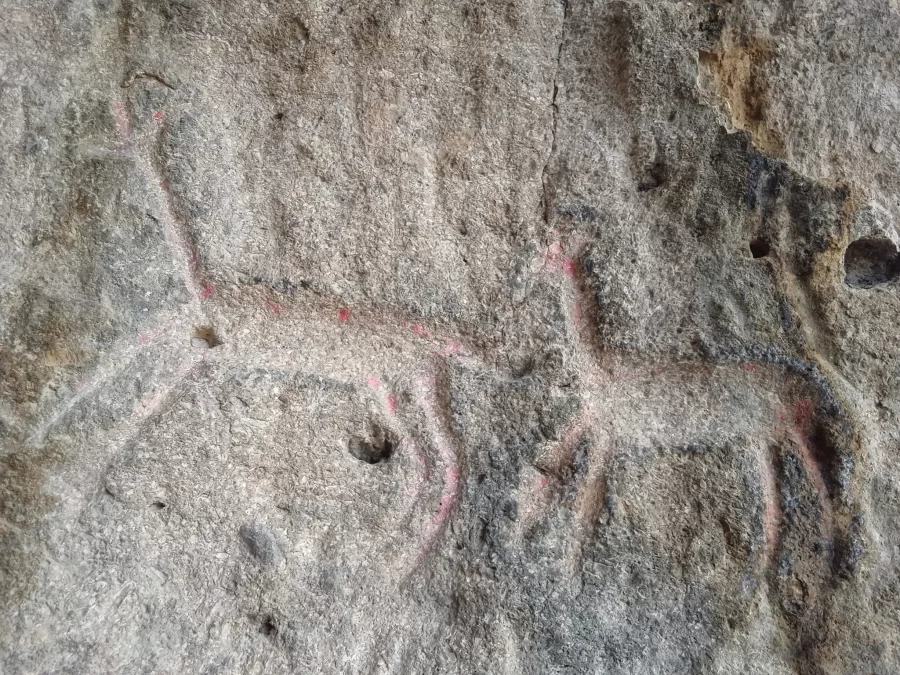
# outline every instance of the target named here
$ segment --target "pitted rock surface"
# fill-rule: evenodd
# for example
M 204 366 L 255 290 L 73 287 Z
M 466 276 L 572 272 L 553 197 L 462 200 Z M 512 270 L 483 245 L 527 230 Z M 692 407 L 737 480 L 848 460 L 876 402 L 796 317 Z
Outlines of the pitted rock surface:
M 900 228 L 900 5 L 895 1 L 434 0 L 262 0 L 0 0 L 0 209 L 0 673 L 894 673 L 900 671 Z

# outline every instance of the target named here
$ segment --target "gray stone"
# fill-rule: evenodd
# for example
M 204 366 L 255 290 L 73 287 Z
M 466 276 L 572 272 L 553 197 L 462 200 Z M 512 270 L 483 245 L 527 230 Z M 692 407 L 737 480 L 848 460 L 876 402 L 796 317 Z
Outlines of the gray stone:
M 607 0 L 374 1 L 0 0 L 0 466 L 0 673 L 894 673 L 900 671 L 900 463 L 900 255 L 900 68 L 900 10 L 896 0 L 711 3 Z
M 278 544 L 275 536 L 266 526 L 257 523 L 242 525 L 239 531 L 240 537 L 248 552 L 261 563 L 265 565 L 277 564 L 283 558 L 283 554 Z

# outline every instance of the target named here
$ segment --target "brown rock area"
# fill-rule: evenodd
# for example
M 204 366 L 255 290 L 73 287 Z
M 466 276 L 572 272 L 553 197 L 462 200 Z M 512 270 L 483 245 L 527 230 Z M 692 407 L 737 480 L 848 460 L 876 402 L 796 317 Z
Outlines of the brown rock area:
M 0 673 L 707 673 L 892 674 L 900 668 L 900 10 L 895 0 L 664 1 L 636 0 L 260 0 L 0 0 L 0 215 Z

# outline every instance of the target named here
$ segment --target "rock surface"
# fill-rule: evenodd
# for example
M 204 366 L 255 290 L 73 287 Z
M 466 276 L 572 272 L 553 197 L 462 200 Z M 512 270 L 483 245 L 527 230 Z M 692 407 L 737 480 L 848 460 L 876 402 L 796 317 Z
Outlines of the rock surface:
M 23 673 L 896 673 L 900 668 L 900 255 L 900 8 L 896 0 L 663 1 L 653 0 L 297 0 L 0 0 L 0 173 L 0 672 Z

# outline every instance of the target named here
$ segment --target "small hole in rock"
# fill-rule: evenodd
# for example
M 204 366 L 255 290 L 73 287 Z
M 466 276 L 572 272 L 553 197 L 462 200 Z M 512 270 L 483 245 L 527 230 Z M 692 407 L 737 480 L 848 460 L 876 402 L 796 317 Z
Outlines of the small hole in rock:
M 667 179 L 667 170 L 666 166 L 663 162 L 658 160 L 645 169 L 644 175 L 638 186 L 638 191 L 643 192 L 653 190 L 665 184 Z
M 371 439 L 364 438 L 357 436 L 351 437 L 348 443 L 348 449 L 351 455 L 357 459 L 369 464 L 376 464 L 389 458 L 393 450 L 394 443 L 389 437 L 376 435 Z
M 762 238 L 756 238 L 750 242 L 749 246 L 752 257 L 756 259 L 763 258 L 769 255 L 771 248 L 769 242 Z
M 861 288 L 868 288 L 889 282 L 900 277 L 900 256 L 894 243 L 886 238 L 864 238 L 852 242 L 848 247 L 844 255 L 845 275 L 845 283 L 849 286 Z
M 274 619 L 270 616 L 266 616 L 262 621 L 260 627 L 260 632 L 264 635 L 269 636 L 273 636 L 277 634 L 278 630 L 277 625 Z
M 510 499 L 505 502 L 502 507 L 502 511 L 504 516 L 515 523 L 518 519 L 518 505 L 517 501 Z
M 168 505 L 164 502 L 160 501 L 156 501 L 151 504 L 152 508 L 158 511 L 166 510 L 167 506 Z
M 191 340 L 192 347 L 203 349 L 213 348 L 221 344 L 212 326 L 199 326 L 194 328 L 194 334 Z

